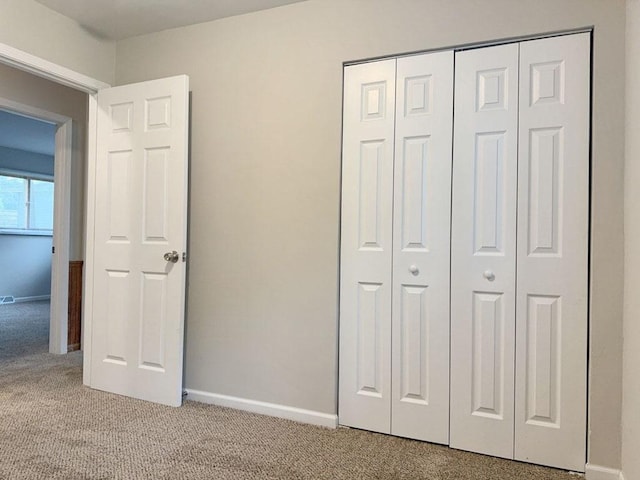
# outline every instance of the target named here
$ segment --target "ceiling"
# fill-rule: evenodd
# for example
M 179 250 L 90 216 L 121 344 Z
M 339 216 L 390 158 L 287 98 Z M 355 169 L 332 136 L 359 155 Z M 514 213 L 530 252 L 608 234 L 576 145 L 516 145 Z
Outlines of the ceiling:
M 0 146 L 28 151 L 53 156 L 55 151 L 55 136 L 56 126 L 50 123 L 1 110 L 0 111 Z
M 82 26 L 96 35 L 113 40 L 117 40 L 176 27 L 184 26 L 276 7 L 299 2 L 305 0 L 90 0 L 35 0 L 43 5 L 75 20 Z

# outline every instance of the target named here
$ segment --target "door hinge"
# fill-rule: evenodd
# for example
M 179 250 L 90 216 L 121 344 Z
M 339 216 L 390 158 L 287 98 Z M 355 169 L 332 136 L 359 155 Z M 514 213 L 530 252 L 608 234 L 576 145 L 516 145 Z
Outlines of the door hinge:
M 52 246 L 52 254 L 55 254 L 55 246 Z

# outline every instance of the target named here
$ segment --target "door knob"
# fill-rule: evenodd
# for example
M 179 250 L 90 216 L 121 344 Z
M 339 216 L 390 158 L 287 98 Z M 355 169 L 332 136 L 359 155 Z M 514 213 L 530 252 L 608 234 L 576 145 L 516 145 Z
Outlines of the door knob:
M 485 270 L 483 273 L 484 278 L 490 281 L 492 281 L 495 279 L 495 275 L 493 271 L 489 270 Z
M 177 263 L 179 259 L 179 255 L 177 251 L 173 250 L 175 251 L 165 253 L 164 255 L 164 259 L 168 262 L 175 263 Z
M 417 275 L 419 272 L 419 268 L 415 265 L 411 265 L 409 268 L 409 272 L 413 274 L 413 275 Z

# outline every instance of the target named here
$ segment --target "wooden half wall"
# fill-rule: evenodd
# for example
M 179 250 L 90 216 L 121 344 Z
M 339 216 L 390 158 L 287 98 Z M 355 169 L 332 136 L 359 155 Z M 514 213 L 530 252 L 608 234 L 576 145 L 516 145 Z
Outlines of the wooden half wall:
M 83 261 L 69 261 L 69 284 L 68 307 L 68 351 L 74 351 L 81 349 L 81 335 L 82 289 Z

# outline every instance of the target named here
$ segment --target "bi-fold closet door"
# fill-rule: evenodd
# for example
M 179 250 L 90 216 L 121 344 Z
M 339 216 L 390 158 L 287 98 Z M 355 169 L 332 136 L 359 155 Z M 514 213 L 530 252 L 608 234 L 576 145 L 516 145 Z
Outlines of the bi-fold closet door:
M 345 67 L 343 144 L 339 416 L 340 424 L 452 445 L 457 448 L 579 471 L 584 470 L 586 425 L 587 302 L 590 36 L 585 33 L 455 52 L 455 81 L 453 77 L 453 51 Z
M 448 444 L 449 426 L 449 344 L 450 223 L 453 77 L 453 52 L 448 51 L 345 67 L 341 250 L 340 359 L 339 417 L 341 424 L 391 434 Z
M 589 116 L 590 35 L 585 33 L 465 51 L 456 53 L 451 269 L 451 447 L 580 471 L 585 466 L 587 353 Z

